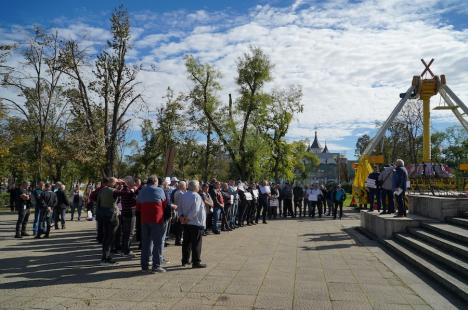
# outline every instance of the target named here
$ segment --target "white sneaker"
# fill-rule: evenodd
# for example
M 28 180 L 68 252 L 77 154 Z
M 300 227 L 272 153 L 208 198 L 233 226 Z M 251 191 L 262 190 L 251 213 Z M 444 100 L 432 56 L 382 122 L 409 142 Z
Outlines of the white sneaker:
M 161 267 L 156 268 L 152 269 L 153 272 L 160 273 L 165 273 L 166 271 L 167 270 Z

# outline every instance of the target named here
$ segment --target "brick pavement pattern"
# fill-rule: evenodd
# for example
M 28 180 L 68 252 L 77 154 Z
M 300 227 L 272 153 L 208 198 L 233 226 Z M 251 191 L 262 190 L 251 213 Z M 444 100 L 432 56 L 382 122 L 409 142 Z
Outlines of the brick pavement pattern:
M 100 248 L 95 241 L 95 222 L 67 222 L 67 230 L 52 230 L 50 239 L 33 240 L 31 236 L 20 240 L 13 239 L 15 217 L 4 212 L 0 216 L 0 309 L 235 309 L 432 309 L 429 305 L 382 262 L 368 246 L 361 245 L 350 231 L 350 227 L 360 225 L 356 215 L 350 214 L 341 221 L 329 219 L 301 219 L 273 220 L 266 225 L 260 224 L 216 236 L 210 235 L 203 239 L 202 260 L 209 265 L 207 269 L 189 269 L 180 267 L 181 248 L 173 246 L 167 248 L 167 257 L 171 263 L 167 265 L 168 272 L 164 274 L 142 274 L 139 269 L 139 257 L 131 259 L 117 258 L 119 266 L 99 267 Z

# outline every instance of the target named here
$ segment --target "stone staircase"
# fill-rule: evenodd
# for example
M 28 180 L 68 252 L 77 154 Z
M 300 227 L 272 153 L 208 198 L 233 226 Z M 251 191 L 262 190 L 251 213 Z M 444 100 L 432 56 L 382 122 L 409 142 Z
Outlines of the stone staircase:
M 463 217 L 450 218 L 444 223 L 435 223 L 425 222 L 421 223 L 421 227 L 415 228 L 408 228 L 406 233 L 396 233 L 392 239 L 381 240 L 384 245 L 396 253 L 398 257 L 403 259 L 415 266 L 426 275 L 430 277 L 447 289 L 461 298 L 464 302 L 468 302 L 468 213 L 465 212 Z

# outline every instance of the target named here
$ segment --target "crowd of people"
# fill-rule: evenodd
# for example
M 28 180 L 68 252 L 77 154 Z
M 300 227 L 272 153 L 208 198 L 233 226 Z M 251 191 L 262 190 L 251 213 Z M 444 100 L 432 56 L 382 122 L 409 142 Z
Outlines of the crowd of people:
M 201 185 L 197 180 L 180 181 L 175 177 L 162 179 L 152 175 L 143 183 L 140 178 L 128 176 L 123 179 L 105 178 L 98 184 L 87 186 L 83 194 L 79 184 L 75 185 L 70 195 L 66 194 L 64 184 L 58 182 L 54 184 L 39 182 L 33 190 L 26 181 L 11 191 L 11 201 L 18 213 L 15 238 L 28 237 L 27 226 L 31 208 L 34 210 L 33 231 L 35 238 L 48 238 L 52 227 L 56 229 L 66 229 L 67 210 L 70 210 L 70 220 L 75 220 L 75 211 L 79 222 L 82 218 L 82 211 L 86 209 L 86 220 L 97 220 L 97 241 L 102 244 L 101 265 L 112 265 L 116 263 L 113 259 L 116 255 L 135 257 L 132 247 L 141 251 L 141 267 L 143 271 L 154 272 L 165 272 L 164 266 L 167 262 L 163 252 L 169 236 L 174 236 L 176 246 L 182 246 L 182 257 L 181 262 L 184 267 L 191 264 L 193 268 L 203 268 L 207 266 L 201 262 L 202 237 L 211 234 L 219 234 L 246 226 L 251 226 L 260 223 L 267 224 L 269 220 L 290 217 L 313 217 L 331 216 L 335 219 L 343 217 L 343 204 L 346 198 L 346 193 L 340 185 L 326 187 L 317 183 L 305 187 L 299 184 L 270 184 L 267 180 L 260 183 L 235 181 L 221 182 L 215 179 Z
M 406 192 L 409 187 L 408 173 L 404 165 L 404 160 L 398 159 L 393 166 L 393 164 L 386 165 L 381 170 L 378 165 L 374 166 L 373 172 L 369 174 L 366 183 L 367 190 L 360 196 L 361 204 L 365 206 L 369 203 L 369 211 L 377 211 L 381 214 L 392 214 L 396 213 L 394 217 L 406 217 L 407 213 Z

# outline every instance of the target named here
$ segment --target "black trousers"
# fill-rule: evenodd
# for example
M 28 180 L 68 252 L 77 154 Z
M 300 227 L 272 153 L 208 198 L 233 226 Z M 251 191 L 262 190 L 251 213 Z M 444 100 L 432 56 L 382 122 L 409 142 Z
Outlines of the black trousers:
M 201 261 L 202 239 L 203 233 L 203 228 L 198 226 L 192 225 L 184 225 L 183 233 L 182 254 L 182 264 L 188 264 L 190 261 L 190 256 L 192 256 L 192 264 L 199 264 Z
M 103 236 L 102 251 L 102 261 L 110 259 L 111 248 L 114 240 L 116 231 L 119 225 L 118 219 L 116 222 L 112 222 L 110 217 L 101 217 L 100 220 L 102 227 Z
M 60 220 L 62 229 L 65 228 L 65 222 L 66 212 L 66 208 L 65 208 L 58 207 L 54 209 L 54 225 L 57 230 L 58 228 L 58 224 L 60 218 Z
M 26 228 L 30 214 L 30 210 L 29 208 L 23 209 L 25 208 L 19 208 L 18 211 L 18 217 L 16 225 L 16 235 L 24 235 L 26 232 Z
M 225 204 L 224 207 L 221 212 L 221 218 L 222 222 L 221 227 L 223 229 L 228 229 L 229 227 L 229 215 L 231 211 L 231 208 L 232 206 L 228 204 Z
M 243 226 L 244 224 L 244 220 L 245 216 L 246 208 L 247 203 L 244 201 L 240 201 L 239 204 L 238 208 L 237 221 L 237 225 L 239 226 Z
M 129 254 L 133 237 L 135 228 L 136 216 L 134 215 L 122 215 L 121 219 L 122 219 L 121 227 L 122 235 L 122 245 L 121 247 L 124 254 Z
M 302 216 L 302 203 L 303 199 L 295 199 L 294 202 L 294 212 L 295 216 Z M 305 207 L 304 209 L 304 217 L 305 215 Z M 297 211 L 299 208 L 299 213 L 297 213 Z
M 74 218 L 75 209 L 77 210 L 78 218 L 79 221 L 81 218 L 82 209 L 83 205 L 81 204 L 76 204 L 72 203 L 70 212 L 71 214 L 71 220 L 75 219 Z
M 326 203 L 328 206 L 328 212 L 327 212 L 325 207 L 324 209 L 324 213 L 328 213 L 326 214 L 329 215 L 334 212 L 334 204 L 333 200 L 326 199 Z
M 97 235 L 96 240 L 99 242 L 97 243 L 102 243 L 103 241 L 103 227 L 101 218 L 97 217 L 96 218 L 96 223 Z
M 339 202 L 335 202 L 334 205 L 333 217 L 336 219 L 337 215 L 338 207 L 339 209 L 339 218 L 341 219 L 343 215 L 343 201 Z
M 258 206 L 258 201 L 254 200 L 251 202 L 251 206 L 249 216 L 249 222 L 252 223 L 255 221 L 256 214 Z
M 317 206 L 319 213 L 320 218 L 322 214 L 322 207 L 320 202 L 316 201 L 309 201 L 308 204 L 308 213 L 309 217 L 315 217 L 316 208 Z
M 175 238 L 175 242 L 176 244 L 180 244 L 182 239 L 183 233 L 183 225 L 180 223 L 179 218 L 176 218 L 174 223 L 173 226 L 173 230 Z
M 113 252 L 117 252 L 122 250 L 122 225 L 119 225 L 118 226 L 116 229 L 112 246 L 112 250 Z M 120 214 L 119 219 L 119 223 L 121 224 L 122 222 L 122 217 Z
M 293 217 L 294 215 L 292 207 L 292 199 L 284 199 L 283 208 L 283 217 L 287 217 L 289 215 Z
M 244 218 L 242 222 L 247 221 L 248 224 L 252 222 L 251 219 L 253 205 L 253 201 L 246 201 L 244 214 Z
M 262 213 L 262 216 L 263 222 L 266 222 L 266 220 L 268 213 L 268 198 L 263 198 L 259 199 L 259 202 L 256 215 L 256 221 L 257 223 L 260 217 L 260 213 Z

